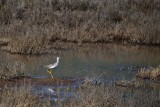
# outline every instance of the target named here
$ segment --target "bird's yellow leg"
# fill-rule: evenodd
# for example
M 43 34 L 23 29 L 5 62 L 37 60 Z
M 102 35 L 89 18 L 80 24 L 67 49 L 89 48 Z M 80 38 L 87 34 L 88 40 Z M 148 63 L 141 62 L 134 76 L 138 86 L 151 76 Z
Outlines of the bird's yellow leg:
M 53 77 L 53 73 L 51 72 L 54 72 L 50 69 L 46 71 L 51 75 L 52 79 Z

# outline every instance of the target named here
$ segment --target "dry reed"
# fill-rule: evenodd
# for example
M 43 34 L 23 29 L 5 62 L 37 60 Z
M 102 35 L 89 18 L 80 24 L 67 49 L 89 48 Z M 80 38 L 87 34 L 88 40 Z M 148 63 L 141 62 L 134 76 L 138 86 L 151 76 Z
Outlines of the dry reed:
M 19 44 L 19 47 L 14 45 L 15 39 L 9 43 L 9 49 L 6 50 L 17 53 L 41 53 L 39 49 L 35 48 L 34 43 L 34 39 L 37 40 L 35 37 L 43 39 L 45 38 L 46 44 L 45 45 L 49 42 L 54 42 L 58 40 L 60 42 L 68 41 L 69 42 L 76 42 L 80 43 L 89 42 L 111 42 L 122 41 L 122 43 L 151 44 L 160 44 L 160 25 L 159 21 L 160 17 L 160 1 L 158 0 L 122 0 L 68 0 L 63 1 L 61 0 L 38 0 L 34 1 L 30 0 L 1 0 L 0 5 L 0 37 L 7 38 L 20 38 L 15 41 Z M 29 42 L 25 39 L 29 36 L 33 41 L 27 47 L 23 46 L 21 42 Z M 21 48 L 25 48 L 24 51 L 20 52 Z M 38 46 L 43 49 L 48 47 Z M 40 44 L 44 44 L 42 39 Z M 30 50 L 34 51 L 34 49 L 38 51 L 30 52 Z M 41 38 L 42 35 L 44 38 Z
M 26 76 L 27 76 L 26 67 L 23 63 L 16 61 L 12 63 L 2 63 L 0 66 L 0 78 L 5 80 L 9 80 L 21 77 Z
M 147 69 L 143 68 L 141 69 L 136 76 L 138 77 L 136 78 L 147 79 L 160 80 L 160 66 L 156 68 L 153 68 Z
M 37 96 L 34 96 L 31 89 L 33 88 L 30 86 L 22 86 L 18 87 L 16 86 L 12 88 L 6 87 L 3 90 L 0 95 L 1 95 L 0 106 L 3 107 L 49 107 L 49 102 L 45 101 L 41 98 Z

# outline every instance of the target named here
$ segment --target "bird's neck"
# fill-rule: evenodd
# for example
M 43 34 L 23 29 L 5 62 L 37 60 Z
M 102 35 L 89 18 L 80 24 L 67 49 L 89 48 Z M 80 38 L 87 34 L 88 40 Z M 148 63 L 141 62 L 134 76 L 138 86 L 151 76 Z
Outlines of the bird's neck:
M 57 63 L 59 63 L 59 60 L 57 58 Z

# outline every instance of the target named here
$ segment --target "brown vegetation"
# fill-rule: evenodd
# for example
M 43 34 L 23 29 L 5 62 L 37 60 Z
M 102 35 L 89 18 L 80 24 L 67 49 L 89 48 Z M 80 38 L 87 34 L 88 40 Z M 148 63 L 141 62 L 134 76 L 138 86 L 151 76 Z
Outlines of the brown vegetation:
M 20 62 L 16 61 L 12 63 L 1 63 L 0 68 L 0 78 L 4 80 L 10 80 L 15 78 L 19 78 L 25 76 L 27 76 L 26 68 L 24 64 Z
M 10 38 L 10 41 L 7 47 L 3 49 L 15 53 L 20 53 L 33 54 L 37 53 L 42 54 L 45 49 L 49 50 L 50 48 L 48 45 L 49 42 L 56 42 L 54 41 L 62 42 L 66 41 L 71 42 L 76 42 L 80 43 L 89 42 L 110 42 L 121 41 L 124 43 L 150 44 L 160 44 L 160 6 L 159 8 L 160 2 L 159 0 L 111 0 L 66 0 L 39 0 L 35 1 L 29 0 L 1 0 L 0 5 L 0 39 Z M 58 45 L 54 43 L 54 48 Z
M 149 92 L 144 90 L 140 90 L 140 89 L 135 91 L 134 88 L 122 89 L 118 87 L 116 87 L 112 85 L 105 85 L 97 84 L 93 85 L 92 82 L 90 83 L 87 82 L 79 86 L 79 88 L 75 90 L 74 89 L 70 90 L 70 92 L 74 90 L 75 94 L 72 98 L 66 96 L 67 97 L 65 101 L 62 101 L 61 98 L 65 96 L 58 95 L 58 99 L 59 100 L 54 103 L 55 104 L 59 105 L 57 106 L 72 107 L 120 107 L 128 106 L 133 107 L 138 106 L 142 107 L 151 106 L 157 107 L 159 105 L 160 99 L 159 101 L 160 97 L 156 92 Z M 37 96 L 39 95 L 34 95 L 32 92 L 32 86 L 29 84 L 25 86 L 16 87 L 18 86 L 12 87 L 14 88 L 8 87 L 2 88 L 0 92 L 1 98 L 0 102 L 0 106 L 4 107 L 9 106 L 22 107 L 26 106 L 27 107 L 51 107 L 55 105 L 50 104 L 49 99 L 47 100 L 43 100 L 42 97 Z M 57 89 L 55 93 L 60 93 L 61 89 Z M 69 91 L 67 86 L 66 85 L 66 89 L 67 93 Z M 134 96 L 130 95 L 134 94 Z M 131 91 L 134 90 L 133 92 Z
M 31 86 L 23 86 L 19 87 L 15 87 L 11 89 L 8 87 L 5 88 L 5 90 L 4 88 L 0 94 L 1 101 L 0 102 L 0 107 L 49 107 L 50 104 L 49 101 L 43 101 L 43 99 L 37 96 L 34 96 L 31 89 Z
M 158 106 L 160 101 L 159 98 L 160 96 L 155 93 L 150 93 L 143 91 L 138 90 L 134 91 L 134 96 L 131 97 L 130 95 L 133 94 L 131 91 L 133 89 L 120 89 L 117 87 L 112 86 L 108 85 L 95 85 L 83 84 L 80 88 L 78 92 L 79 92 L 79 96 L 78 99 L 74 98 L 69 100 L 69 101 L 64 104 L 67 107 L 123 107 L 127 106 L 134 107 L 140 106 L 138 107 L 154 106 Z
M 94 85 L 90 84 L 86 83 L 88 84 L 84 84 L 80 87 L 78 93 L 79 91 L 79 96 L 78 98 L 80 99 L 74 99 L 76 98 L 71 99 L 67 102 L 66 102 L 65 106 L 68 107 L 72 107 L 70 106 L 75 107 L 116 107 L 117 105 L 121 105 L 122 98 L 121 100 L 120 95 L 120 91 L 116 91 L 118 92 L 116 94 L 114 89 L 112 88 L 114 87 L 99 85 Z
M 156 68 L 144 69 L 143 67 L 138 73 L 136 76 L 138 77 L 136 78 L 145 79 L 149 79 L 156 80 L 160 80 L 160 66 Z
M 5 50 L 12 53 L 25 54 L 40 54 L 52 52 L 50 50 L 51 47 L 49 45 L 47 40 L 46 39 L 46 38 L 40 36 L 38 37 L 18 37 L 12 38 L 12 41 L 8 43 L 10 44 L 6 45 L 8 46 L 4 46 L 3 45 L 2 50 Z
M 124 89 L 122 90 L 113 86 L 96 85 L 82 84 L 84 85 L 80 87 L 78 91 L 78 95 L 73 98 L 69 99 L 66 101 L 60 101 L 60 99 L 56 102 L 58 106 L 69 107 L 122 107 L 126 106 L 135 107 L 139 106 L 140 107 L 144 107 L 149 106 L 158 107 L 160 100 L 159 101 L 160 97 L 159 94 L 153 93 L 152 92 L 150 93 L 142 91 L 135 91 L 134 96 L 129 95 L 132 93 Z M 19 107 L 44 107 L 51 107 L 55 105 L 51 105 L 48 98 L 48 101 L 44 100 L 40 97 L 38 96 L 34 96 L 31 89 L 33 88 L 30 86 L 22 86 L 20 87 L 15 87 L 11 89 L 7 88 L 3 89 L 0 94 L 1 95 L 0 106 L 3 107 L 8 107 L 12 106 Z M 128 97 L 127 95 L 128 92 Z
M 140 84 L 136 83 L 138 82 L 133 81 L 121 80 L 123 81 L 118 81 L 114 84 L 117 86 L 125 87 L 136 88 L 140 87 Z
M 128 90 L 122 89 L 117 88 L 111 85 L 112 86 L 104 85 L 96 85 L 88 84 L 84 84 L 78 88 L 78 94 L 74 96 L 76 97 L 71 98 L 66 101 L 61 101 L 59 98 L 57 102 L 55 102 L 58 106 L 69 107 L 122 107 L 126 106 L 135 107 L 139 106 L 140 107 L 144 107 L 149 106 L 158 107 L 160 100 L 159 101 L 160 98 L 159 94 L 154 93 L 150 92 L 150 93 L 138 90 L 137 89 L 134 93 L 134 96 L 131 96 L 132 93 Z M 50 107 L 54 106 L 53 103 L 50 103 L 49 100 L 43 100 L 42 97 L 37 96 L 33 95 L 31 86 L 22 86 L 20 87 L 15 87 L 11 89 L 10 89 L 7 87 L 0 92 L 1 97 L 0 104 L 1 107 L 8 107 L 12 106 L 19 107 L 44 107 Z M 60 91 L 59 89 L 56 90 Z
M 131 81 L 127 80 L 120 80 L 115 82 L 115 86 L 116 86 L 127 89 L 127 88 L 130 89 L 139 89 L 139 90 L 144 88 L 145 87 L 147 89 L 159 89 L 160 88 L 160 84 L 157 80 L 156 82 L 154 81 L 150 82 L 152 81 L 145 81 L 137 79 L 136 81 L 136 79 Z

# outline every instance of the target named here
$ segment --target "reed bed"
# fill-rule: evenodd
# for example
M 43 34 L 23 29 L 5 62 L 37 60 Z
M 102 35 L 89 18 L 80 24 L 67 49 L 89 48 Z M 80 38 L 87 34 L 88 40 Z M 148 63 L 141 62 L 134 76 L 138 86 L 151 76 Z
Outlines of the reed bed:
M 38 46 L 43 49 L 48 47 L 45 45 L 49 42 L 53 42 L 57 41 L 59 42 L 63 42 L 67 45 L 66 41 L 68 42 L 85 43 L 106 42 L 104 43 L 121 41 L 123 45 L 124 44 L 133 43 L 133 44 L 160 45 L 160 6 L 159 8 L 160 2 L 159 0 L 111 0 L 67 0 L 38 0 L 34 1 L 30 0 L 0 0 L 0 35 L 1 39 L 8 38 L 12 39 L 9 43 L 8 48 L 4 48 L 7 50 L 16 53 L 41 53 L 39 48 L 33 44 L 40 42 L 36 39 L 42 39 L 39 45 L 44 43 L 44 39 L 47 42 L 42 46 Z M 23 46 L 23 43 L 27 43 L 29 41 L 26 38 L 34 39 L 27 47 Z M 18 38 L 16 41 L 19 46 L 15 45 L 15 37 Z M 26 51 L 20 52 L 21 48 Z M 38 50 L 34 52 L 29 52 L 31 51 Z
M 26 54 L 40 54 L 49 53 L 51 52 L 50 48 L 51 48 L 48 43 L 48 42 L 45 37 L 40 36 L 38 37 L 16 37 L 11 40 L 7 46 L 4 46 L 0 49 L 7 51 L 11 53 Z

